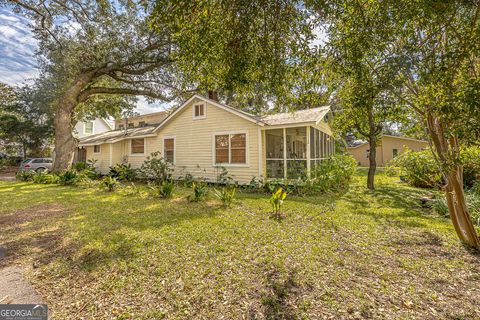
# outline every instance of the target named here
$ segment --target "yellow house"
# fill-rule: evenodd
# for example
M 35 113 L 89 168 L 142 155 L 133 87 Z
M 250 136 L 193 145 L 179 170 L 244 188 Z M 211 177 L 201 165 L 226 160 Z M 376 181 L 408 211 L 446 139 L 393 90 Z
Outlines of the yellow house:
M 253 177 L 262 178 L 296 178 L 300 175 L 307 174 L 315 164 L 334 153 L 334 142 L 328 120 L 331 111 L 328 106 L 293 112 L 270 115 L 259 117 L 199 95 L 195 95 L 171 113 L 161 116 L 156 112 L 153 121 L 149 121 L 148 115 L 142 116 L 141 124 L 131 121 L 135 125 L 121 126 L 118 123 L 115 130 L 79 139 L 79 147 L 86 149 L 87 159 L 94 159 L 98 170 L 102 173 L 107 173 L 110 167 L 118 163 L 129 163 L 135 168 L 139 168 L 152 152 L 160 151 L 164 159 L 172 164 L 174 178 L 178 178 L 188 173 L 215 183 L 224 167 L 237 182 L 244 184 L 249 182 Z
M 416 151 L 420 151 L 428 148 L 428 143 L 427 141 L 404 137 L 401 137 L 389 135 L 383 135 L 377 148 L 376 153 L 376 161 L 378 166 L 383 166 L 387 165 L 389 161 L 406 150 L 406 148 Z M 353 156 L 356 159 L 360 166 L 369 166 L 369 146 L 368 141 L 354 147 L 347 148 L 347 152 Z

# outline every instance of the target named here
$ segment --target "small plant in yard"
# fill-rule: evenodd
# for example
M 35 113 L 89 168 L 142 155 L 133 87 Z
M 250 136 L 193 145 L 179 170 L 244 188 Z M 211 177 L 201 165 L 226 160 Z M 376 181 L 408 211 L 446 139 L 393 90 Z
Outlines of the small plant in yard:
M 34 171 L 20 171 L 16 173 L 16 179 L 20 181 L 25 181 L 23 182 L 32 181 L 33 179 L 33 177 L 35 173 Z
M 221 202 L 223 207 L 228 209 L 231 205 L 235 197 L 236 189 L 237 188 L 233 188 L 223 187 L 223 188 L 219 190 L 215 189 L 214 191 L 215 195 Z
M 284 201 L 287 196 L 287 194 L 282 188 L 278 188 L 276 192 L 273 193 L 270 199 L 270 203 L 272 206 L 273 212 L 276 217 L 280 217 L 281 211 Z
M 37 184 L 52 184 L 57 182 L 59 178 L 58 177 L 57 175 L 48 173 L 49 172 L 42 171 L 38 171 L 40 172 L 35 172 L 32 177 L 32 181 Z
M 102 189 L 107 191 L 110 192 L 114 191 L 118 186 L 118 181 L 116 178 L 109 176 L 105 176 L 102 180 L 100 186 Z
M 192 186 L 193 192 L 193 194 L 189 196 L 189 200 L 193 202 L 198 202 L 203 200 L 206 198 L 208 191 L 207 186 L 205 183 L 201 182 L 193 182 Z
M 149 186 L 152 191 L 158 196 L 165 199 L 167 199 L 172 198 L 175 185 L 173 181 L 166 180 L 159 183 L 161 184 L 151 183 Z
M 114 166 L 110 167 L 110 171 L 108 175 L 117 179 L 118 180 L 122 180 L 131 181 L 135 179 L 137 175 L 137 170 L 133 168 L 132 168 L 130 163 L 126 164 L 127 163 L 119 163 L 121 164 L 117 164 Z
M 171 179 L 171 174 L 173 170 L 171 168 L 169 163 L 165 159 L 161 157 L 161 153 L 157 151 L 152 153 L 147 158 L 142 165 L 140 171 L 143 178 L 151 180 L 155 183 L 160 185 L 163 181 Z
M 78 173 L 74 170 L 66 170 L 59 174 L 58 179 L 58 183 L 61 185 L 74 185 L 79 181 L 79 177 Z

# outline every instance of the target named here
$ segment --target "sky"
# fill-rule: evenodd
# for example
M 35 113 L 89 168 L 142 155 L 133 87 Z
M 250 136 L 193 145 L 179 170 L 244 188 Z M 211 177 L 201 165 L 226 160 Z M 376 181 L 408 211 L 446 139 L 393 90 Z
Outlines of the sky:
M 34 54 L 37 47 L 37 43 L 29 29 L 29 20 L 21 16 L 14 13 L 7 8 L 0 7 L 0 82 L 6 83 L 10 85 L 20 85 L 30 82 L 39 75 L 37 64 Z M 139 96 L 136 111 L 142 114 L 163 110 L 165 106 L 159 103 L 153 104 L 148 104 L 145 98 Z

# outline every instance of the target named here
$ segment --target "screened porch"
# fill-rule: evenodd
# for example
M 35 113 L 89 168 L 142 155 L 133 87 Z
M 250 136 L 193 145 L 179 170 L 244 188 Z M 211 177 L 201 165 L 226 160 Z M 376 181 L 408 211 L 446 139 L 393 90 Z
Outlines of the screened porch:
M 294 179 L 309 177 L 311 173 L 319 162 L 329 157 L 335 151 L 334 138 L 313 126 L 301 126 L 297 127 L 291 127 L 265 130 L 266 170 L 266 178 Z

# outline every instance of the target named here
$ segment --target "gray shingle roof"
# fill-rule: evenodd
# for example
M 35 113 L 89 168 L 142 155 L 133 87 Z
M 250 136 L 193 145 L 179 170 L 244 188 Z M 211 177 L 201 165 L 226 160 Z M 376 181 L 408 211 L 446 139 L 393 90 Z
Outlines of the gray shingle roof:
M 301 123 L 310 122 L 315 122 L 321 120 L 330 110 L 330 106 L 324 106 L 310 109 L 300 110 L 292 112 L 280 113 L 269 115 L 263 117 L 260 119 L 268 125 L 281 125 Z
M 79 139 L 79 146 L 96 144 L 109 143 L 113 142 L 120 139 L 136 137 L 137 136 L 142 136 L 152 134 L 156 126 L 146 126 L 144 127 L 140 127 L 127 129 L 126 131 L 123 129 L 114 130 L 101 133 L 84 137 Z

